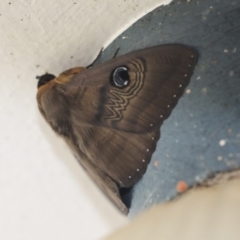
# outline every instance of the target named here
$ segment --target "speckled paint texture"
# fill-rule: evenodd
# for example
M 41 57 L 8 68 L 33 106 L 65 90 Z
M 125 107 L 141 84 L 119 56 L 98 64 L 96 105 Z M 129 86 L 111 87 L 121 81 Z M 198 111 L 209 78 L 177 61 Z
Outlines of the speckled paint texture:
M 146 173 L 142 178 L 133 188 L 127 198 L 131 200 L 130 216 L 133 216 L 152 205 L 174 198 L 178 195 L 176 187 L 179 181 L 183 181 L 190 187 L 197 184 L 219 172 L 229 171 L 240 167 L 240 84 L 240 1 L 215 1 L 203 0 L 201 1 L 174 1 L 169 5 L 158 8 L 141 19 L 115 40 L 104 53 L 101 61 L 108 59 L 119 46 L 120 48 L 120 55 L 130 51 L 160 44 L 173 43 L 180 43 L 194 47 L 199 52 L 199 60 L 194 73 L 184 95 L 180 100 L 177 106 L 161 128 L 161 138 L 158 143 L 157 149 L 153 155 Z

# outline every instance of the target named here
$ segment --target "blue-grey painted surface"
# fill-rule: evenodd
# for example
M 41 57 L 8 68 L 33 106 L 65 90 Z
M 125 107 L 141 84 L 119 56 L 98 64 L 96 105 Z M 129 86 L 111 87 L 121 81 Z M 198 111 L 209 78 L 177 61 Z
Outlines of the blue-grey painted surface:
M 158 8 L 141 19 L 115 40 L 104 53 L 100 61 L 105 61 L 120 47 L 120 55 L 134 50 L 167 43 L 182 43 L 196 48 L 199 53 L 199 60 L 190 84 L 187 88 L 187 92 L 180 100 L 177 106 L 161 128 L 161 138 L 158 143 L 157 149 L 153 156 L 146 173 L 138 183 L 132 189 L 130 216 L 135 215 L 153 204 L 165 201 L 177 195 L 176 186 L 177 182 L 184 180 L 190 187 L 218 172 L 228 171 L 240 167 L 240 34 L 240 1 L 216 0 L 187 1 L 179 0 L 173 2 L 169 5 Z

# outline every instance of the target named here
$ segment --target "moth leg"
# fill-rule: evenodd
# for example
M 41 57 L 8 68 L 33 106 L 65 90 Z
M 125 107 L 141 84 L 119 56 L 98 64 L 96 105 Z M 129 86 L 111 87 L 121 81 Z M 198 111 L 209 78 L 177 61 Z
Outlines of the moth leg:
M 102 53 L 104 48 L 102 47 L 100 50 L 100 51 L 97 56 L 91 64 L 86 67 L 88 70 L 88 68 L 93 67 L 93 66 L 97 61 L 97 59 L 98 61 Z

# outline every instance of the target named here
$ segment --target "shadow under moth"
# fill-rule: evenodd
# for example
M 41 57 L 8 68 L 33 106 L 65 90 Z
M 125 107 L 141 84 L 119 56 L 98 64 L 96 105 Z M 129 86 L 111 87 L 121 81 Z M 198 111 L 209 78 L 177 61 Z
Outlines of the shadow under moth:
M 57 77 L 47 73 L 39 77 L 37 97 L 38 106 L 42 115 L 56 133 L 63 137 L 83 167 L 94 181 L 109 198 L 123 213 L 128 214 L 128 209 L 121 199 L 119 191 L 122 188 L 129 188 L 140 179 L 145 172 L 160 136 L 160 128 L 164 120 L 168 118 L 171 112 L 184 92 L 184 88 L 188 85 L 197 61 L 197 52 L 193 49 L 179 44 L 169 44 L 140 50 L 117 57 L 106 62 L 90 68 L 79 67 L 70 69 L 62 73 Z

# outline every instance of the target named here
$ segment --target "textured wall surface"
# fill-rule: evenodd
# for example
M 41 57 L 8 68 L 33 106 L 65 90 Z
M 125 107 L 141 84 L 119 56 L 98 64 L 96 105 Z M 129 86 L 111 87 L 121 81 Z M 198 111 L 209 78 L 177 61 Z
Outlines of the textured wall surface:
M 102 195 L 86 175 L 63 142 L 54 134 L 41 117 L 38 111 L 35 98 L 37 81 L 35 77 L 47 71 L 57 74 L 62 71 L 74 66 L 85 65 L 92 61 L 101 48 L 108 45 L 115 37 L 139 18 L 159 5 L 170 2 L 170 0 L 126 1 L 121 0 L 109 1 L 80 0 L 70 1 L 65 0 L 55 1 L 41 0 L 43 1 L 27 0 L 12 1 L 0 0 L 0 54 L 1 58 L 0 71 L 1 86 L 0 91 L 0 117 L 1 128 L 0 145 L 0 239 L 35 239 L 96 239 L 110 232 L 127 221 Z

